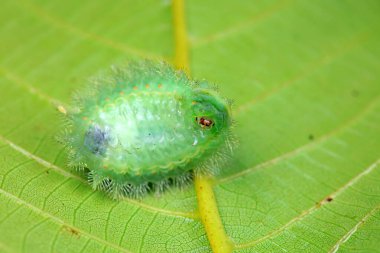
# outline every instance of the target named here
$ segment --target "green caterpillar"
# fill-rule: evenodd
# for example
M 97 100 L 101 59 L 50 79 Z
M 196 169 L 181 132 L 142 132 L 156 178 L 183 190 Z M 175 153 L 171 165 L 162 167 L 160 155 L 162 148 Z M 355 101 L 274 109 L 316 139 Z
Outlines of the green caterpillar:
M 89 89 L 75 97 L 73 106 L 66 114 L 66 129 L 63 135 L 64 144 L 68 150 L 70 167 L 88 172 L 88 178 L 94 189 L 106 190 L 113 198 L 131 197 L 138 198 L 151 191 L 162 192 L 171 185 L 181 186 L 191 181 L 194 173 L 210 175 L 214 175 L 230 155 L 235 144 L 231 130 L 232 124 L 230 103 L 218 95 L 217 91 L 205 82 L 199 82 L 189 79 L 183 72 L 175 70 L 166 63 L 147 61 L 129 63 L 126 67 L 114 67 L 104 75 L 93 80 Z

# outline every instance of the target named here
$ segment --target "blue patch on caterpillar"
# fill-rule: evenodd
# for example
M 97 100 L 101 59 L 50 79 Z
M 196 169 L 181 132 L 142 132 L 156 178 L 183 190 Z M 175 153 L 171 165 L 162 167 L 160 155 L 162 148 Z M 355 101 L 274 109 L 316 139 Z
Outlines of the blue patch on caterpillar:
M 107 128 L 103 130 L 99 125 L 95 124 L 96 125 L 91 125 L 85 135 L 84 144 L 85 147 L 92 153 L 96 155 L 100 155 L 103 156 L 106 152 L 110 137 L 109 131 L 111 131 Z

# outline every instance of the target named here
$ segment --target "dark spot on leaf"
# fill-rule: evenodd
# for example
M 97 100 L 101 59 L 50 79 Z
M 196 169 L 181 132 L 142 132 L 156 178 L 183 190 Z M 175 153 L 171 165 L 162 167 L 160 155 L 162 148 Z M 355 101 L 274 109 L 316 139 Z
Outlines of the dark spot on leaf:
M 314 135 L 313 134 L 309 134 L 308 138 L 310 141 L 314 140 Z
M 333 201 L 333 198 L 329 196 L 329 197 L 326 198 L 326 201 L 329 202 Z
M 48 174 L 50 173 L 50 170 L 46 170 L 45 173 Z
M 351 95 L 354 97 L 358 97 L 360 94 L 361 93 L 357 90 L 355 89 L 351 91 Z
M 70 234 L 78 237 L 80 236 L 80 232 L 76 229 L 75 228 L 64 225 L 65 230 L 69 232 Z

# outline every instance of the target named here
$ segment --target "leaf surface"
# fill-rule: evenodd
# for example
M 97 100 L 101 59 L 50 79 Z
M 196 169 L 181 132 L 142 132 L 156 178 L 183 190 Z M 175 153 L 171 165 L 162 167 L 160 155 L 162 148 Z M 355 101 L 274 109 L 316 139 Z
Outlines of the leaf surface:
M 240 145 L 233 160 L 216 179 L 214 189 L 221 218 L 227 234 L 234 243 L 236 252 L 353 252 L 376 252 L 380 247 L 380 100 L 380 27 L 380 5 L 377 0 L 357 1 L 352 0 L 336 1 L 218 1 L 218 7 L 211 1 L 186 1 L 186 9 L 192 76 L 210 80 L 218 84 L 222 93 L 235 100 L 234 113 Z M 83 179 L 66 167 L 66 154 L 54 138 L 61 127 L 57 106 L 69 104 L 71 93 L 86 84 L 86 79 L 113 64 L 136 58 L 153 58 L 173 61 L 175 51 L 171 1 L 77 1 L 7 0 L 2 3 L 0 24 L 0 252 L 210 252 L 210 245 L 203 226 L 197 215 L 197 201 L 192 186 L 183 191 L 173 189 L 160 197 L 150 196 L 141 201 L 129 200 L 115 202 L 100 192 L 93 192 Z

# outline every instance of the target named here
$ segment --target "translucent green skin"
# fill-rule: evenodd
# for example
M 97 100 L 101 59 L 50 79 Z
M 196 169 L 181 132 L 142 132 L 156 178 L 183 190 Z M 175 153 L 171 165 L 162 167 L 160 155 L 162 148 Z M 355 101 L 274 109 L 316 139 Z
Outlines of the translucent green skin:
M 127 70 L 118 69 L 105 78 L 100 80 L 100 84 L 95 90 L 81 97 L 77 106 L 77 110 L 70 114 L 69 144 L 71 153 L 71 166 L 76 167 L 84 167 L 90 169 L 91 181 L 95 188 L 103 188 L 112 193 L 117 197 L 121 195 L 140 195 L 139 191 L 145 192 L 149 188 L 161 188 L 171 180 L 186 181 L 191 170 L 203 173 L 212 173 L 212 166 L 218 163 L 216 152 L 220 155 L 225 146 L 229 144 L 229 130 L 231 123 L 229 105 L 205 84 L 197 85 L 183 74 L 175 71 L 167 65 L 148 62 L 143 63 L 128 66 Z M 212 121 L 213 125 L 205 126 L 200 122 L 200 118 L 206 118 Z

